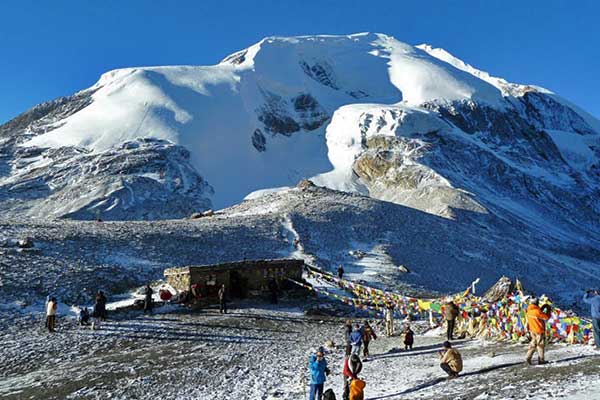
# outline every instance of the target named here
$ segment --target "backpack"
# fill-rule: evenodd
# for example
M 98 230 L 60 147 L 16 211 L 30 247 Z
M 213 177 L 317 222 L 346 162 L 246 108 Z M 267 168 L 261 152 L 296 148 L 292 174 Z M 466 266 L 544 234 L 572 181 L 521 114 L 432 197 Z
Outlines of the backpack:
M 322 400 L 336 400 L 336 398 L 335 394 L 331 388 L 329 389 L 328 389 L 323 393 Z
M 364 398 L 364 389 L 366 385 L 365 381 L 364 381 L 360 379 L 353 379 L 350 384 L 350 390 L 349 399 L 352 400 L 363 400 Z

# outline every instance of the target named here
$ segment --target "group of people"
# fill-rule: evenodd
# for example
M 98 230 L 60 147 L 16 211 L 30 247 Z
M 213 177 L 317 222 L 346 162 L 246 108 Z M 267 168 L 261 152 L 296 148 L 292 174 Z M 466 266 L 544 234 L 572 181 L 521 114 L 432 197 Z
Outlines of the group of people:
M 360 356 L 362 351 L 362 356 L 364 360 L 370 356 L 369 345 L 372 340 L 377 340 L 377 335 L 374 328 L 369 320 L 365 320 L 361 326 L 360 322 L 353 325 L 351 320 L 347 320 L 344 326 L 343 333 L 345 344 L 345 355 L 342 369 L 343 381 L 343 400 L 362 400 L 364 395 L 365 381 L 359 377 L 363 366 Z M 324 355 L 325 351 L 322 346 L 310 357 L 309 364 L 309 370 L 311 375 L 310 396 L 310 400 L 327 400 L 334 397 L 333 392 L 323 392 L 323 386 L 330 372 Z M 406 350 L 412 349 L 414 341 L 414 333 L 407 323 L 404 330 L 404 342 Z
M 345 354 L 347 358 L 352 354 L 359 355 L 362 347 L 363 349 L 363 357 L 369 357 L 369 343 L 373 340 L 377 340 L 377 335 L 367 319 L 362 326 L 358 323 L 356 323 L 353 329 L 352 322 L 353 321 L 347 320 L 344 328 L 345 346 Z
M 363 357 L 369 357 L 369 342 L 378 339 L 375 331 L 368 320 L 361 324 L 352 325 L 352 321 L 348 320 L 344 326 L 345 354 L 342 372 L 344 381 L 343 392 L 343 400 L 363 400 L 365 383 L 359 376 L 362 370 L 363 366 L 360 356 L 361 348 Z M 533 357 L 536 352 L 538 356 L 538 364 L 546 364 L 545 354 L 546 334 L 546 322 L 550 317 L 550 306 L 546 304 L 540 306 L 538 298 L 530 298 L 526 313 L 527 326 L 530 338 L 525 359 L 525 365 L 531 365 Z M 448 379 L 453 379 L 459 376 L 463 369 L 463 361 L 461 353 L 452 345 L 457 318 L 460 314 L 458 306 L 451 301 L 446 304 L 443 316 L 447 326 L 446 337 L 441 349 L 438 353 L 440 360 L 440 368 L 448 375 Z M 323 386 L 330 372 L 326 361 L 324 348 L 320 347 L 310 358 L 309 367 L 311 375 L 310 400 L 335 398 L 331 389 L 323 393 Z M 582 300 L 591 305 L 592 322 L 596 349 L 600 351 L 600 304 L 600 295 L 597 291 L 587 290 Z M 412 349 L 414 341 L 414 333 L 407 323 L 404 329 L 404 340 L 405 350 Z M 386 324 L 386 335 L 393 336 L 393 317 L 387 317 L 394 312 L 392 307 L 388 307 L 384 316 Z M 392 325 L 388 324 L 391 318 Z
M 99 290 L 95 297 L 95 302 L 91 315 L 87 307 L 80 307 L 77 317 L 78 324 L 84 326 L 90 325 L 91 318 L 95 318 L 96 320 L 94 327 L 99 325 L 100 321 L 105 321 L 107 318 L 107 311 L 106 306 L 107 300 L 106 296 L 102 290 Z M 56 331 L 56 320 L 58 308 L 58 303 L 56 297 L 48 296 L 46 303 L 46 320 L 45 325 L 49 332 L 52 333 Z

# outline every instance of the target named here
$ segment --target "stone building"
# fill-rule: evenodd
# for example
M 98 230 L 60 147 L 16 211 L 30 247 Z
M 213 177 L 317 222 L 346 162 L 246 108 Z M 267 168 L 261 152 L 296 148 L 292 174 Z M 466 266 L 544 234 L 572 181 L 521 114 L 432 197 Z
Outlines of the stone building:
M 196 299 L 215 299 L 220 286 L 225 283 L 229 297 L 236 298 L 259 297 L 265 292 L 269 292 L 269 282 L 273 280 L 277 283 L 280 290 L 285 290 L 293 285 L 286 278 L 301 280 L 304 261 L 295 259 L 276 259 L 272 260 L 247 260 L 218 264 L 169 268 L 164 271 L 164 275 L 168 284 L 180 291 L 189 291 Z

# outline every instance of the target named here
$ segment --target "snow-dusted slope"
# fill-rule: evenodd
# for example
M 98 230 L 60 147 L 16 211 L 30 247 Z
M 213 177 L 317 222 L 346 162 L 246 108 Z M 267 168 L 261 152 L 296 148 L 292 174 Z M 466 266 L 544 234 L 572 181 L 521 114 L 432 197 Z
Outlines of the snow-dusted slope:
M 160 143 L 186 147 L 191 170 L 209 190 L 193 191 L 189 213 L 212 206 L 218 208 L 236 203 L 257 190 L 294 185 L 300 178 L 312 178 L 316 183 L 406 205 L 449 218 L 458 218 L 457 209 L 528 221 L 531 227 L 575 242 L 598 238 L 600 127 L 599 121 L 546 89 L 511 83 L 476 69 L 443 50 L 424 45 L 413 47 L 386 35 L 365 33 L 346 36 L 271 37 L 229 56 L 217 65 L 205 67 L 188 66 L 131 68 L 108 72 L 92 87 L 67 98 L 56 100 L 39 106 L 0 127 L 0 193 L 4 209 L 15 210 L 11 189 L 25 179 L 18 160 L 23 152 L 40 154 L 65 147 L 99 158 L 139 138 L 154 138 Z M 76 216 L 120 208 L 114 215 L 126 216 L 128 211 L 107 197 L 110 186 L 83 193 L 77 204 L 63 204 L 56 214 Z M 46 195 L 35 196 L 17 209 L 48 211 L 56 207 L 49 197 L 65 199 L 64 186 L 50 184 L 51 178 L 43 177 L 38 180 L 47 186 Z M 165 199 L 180 194 L 175 175 L 158 173 L 161 178 L 146 195 Z M 133 175 L 152 180 L 152 172 L 135 170 Z M 69 213 L 65 209 L 79 209 L 84 213 Z M 51 172 L 59 165 L 51 163 Z M 121 173 L 107 170 L 103 174 Z

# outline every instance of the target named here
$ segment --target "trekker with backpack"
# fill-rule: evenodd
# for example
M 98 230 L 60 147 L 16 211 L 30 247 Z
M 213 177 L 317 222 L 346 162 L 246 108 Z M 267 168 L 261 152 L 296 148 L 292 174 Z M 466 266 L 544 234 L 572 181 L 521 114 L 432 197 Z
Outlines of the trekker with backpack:
M 343 369 L 344 386 L 343 393 L 343 400 L 349 400 L 350 390 L 350 385 L 352 380 L 358 379 L 358 375 L 362 370 L 362 362 L 358 355 L 354 354 L 349 357 L 345 358 Z

